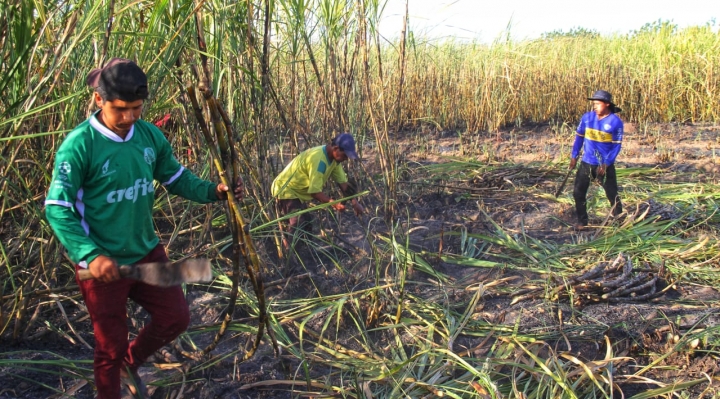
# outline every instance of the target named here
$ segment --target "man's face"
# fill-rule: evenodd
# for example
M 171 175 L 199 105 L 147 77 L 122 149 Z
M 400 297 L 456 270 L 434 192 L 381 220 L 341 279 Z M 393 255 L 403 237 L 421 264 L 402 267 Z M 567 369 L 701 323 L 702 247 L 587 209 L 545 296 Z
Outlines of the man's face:
M 340 163 L 347 160 L 348 158 L 344 151 L 341 150 L 339 146 L 331 146 L 330 149 L 329 154 L 333 160 L 334 160 L 339 163 Z
M 140 99 L 135 101 L 129 102 L 118 99 L 107 101 L 103 100 L 99 93 L 95 92 L 94 96 L 97 106 L 102 110 L 99 114 L 100 121 L 108 128 L 123 138 L 129 132 L 131 127 L 140 117 L 144 100 Z
M 610 113 L 610 104 L 604 102 L 599 100 L 593 100 L 592 102 L 594 111 L 598 116 L 602 116 L 606 115 Z

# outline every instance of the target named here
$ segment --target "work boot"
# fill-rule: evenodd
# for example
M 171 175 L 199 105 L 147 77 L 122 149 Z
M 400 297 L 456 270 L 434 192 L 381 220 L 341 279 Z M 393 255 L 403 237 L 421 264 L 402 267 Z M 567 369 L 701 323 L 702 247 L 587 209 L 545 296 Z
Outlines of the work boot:
M 148 399 L 150 398 L 147 387 L 142 381 L 140 377 L 136 371 L 131 371 L 126 367 L 121 367 L 120 374 L 121 384 L 127 387 L 133 398 L 140 399 Z

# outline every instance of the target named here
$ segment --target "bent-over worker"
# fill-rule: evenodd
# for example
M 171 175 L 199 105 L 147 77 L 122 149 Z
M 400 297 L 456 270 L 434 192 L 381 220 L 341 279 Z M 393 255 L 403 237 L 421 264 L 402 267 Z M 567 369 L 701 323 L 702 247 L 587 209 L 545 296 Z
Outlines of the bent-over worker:
M 274 180 L 272 186 L 272 194 L 277 199 L 278 214 L 285 215 L 307 208 L 307 202 L 313 199 L 321 203 L 327 203 L 335 201 L 322 191 L 326 182 L 331 178 L 339 185 L 343 195 L 348 196 L 355 194 L 355 190 L 350 185 L 346 174 L 341 164 L 348 159 L 358 159 L 355 147 L 355 139 L 348 133 L 342 133 L 326 145 L 319 146 L 303 151 L 294 158 Z M 290 218 L 287 224 L 287 230 L 283 236 L 283 246 L 286 251 L 291 247 L 288 239 L 297 232 L 308 233 L 310 222 L 310 216 L 306 213 L 301 215 Z M 361 204 L 354 198 L 350 201 L 357 216 L 365 211 Z M 345 206 L 341 203 L 337 203 L 331 206 L 336 210 L 341 211 L 345 210 Z

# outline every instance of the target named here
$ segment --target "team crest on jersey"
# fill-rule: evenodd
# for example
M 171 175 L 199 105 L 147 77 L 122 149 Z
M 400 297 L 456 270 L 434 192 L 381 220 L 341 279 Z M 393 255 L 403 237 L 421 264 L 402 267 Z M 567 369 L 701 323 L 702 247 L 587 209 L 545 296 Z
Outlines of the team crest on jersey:
M 103 164 L 102 169 L 102 177 L 103 177 L 107 176 L 116 172 L 116 170 L 109 170 L 109 159 Z
M 148 147 L 144 149 L 144 158 L 146 162 L 147 163 L 151 165 L 156 159 L 156 157 L 153 149 Z
M 69 162 L 63 161 L 58 164 L 57 169 L 57 173 L 53 181 L 53 184 L 56 189 L 64 190 L 68 188 L 72 187 L 72 185 L 69 181 L 69 175 L 71 172 L 71 166 Z
M 71 166 L 68 162 L 62 161 L 58 166 L 58 172 L 62 175 L 69 175 L 71 171 Z
M 609 131 L 611 129 L 611 125 L 607 123 L 603 125 L 603 128 L 605 131 Z

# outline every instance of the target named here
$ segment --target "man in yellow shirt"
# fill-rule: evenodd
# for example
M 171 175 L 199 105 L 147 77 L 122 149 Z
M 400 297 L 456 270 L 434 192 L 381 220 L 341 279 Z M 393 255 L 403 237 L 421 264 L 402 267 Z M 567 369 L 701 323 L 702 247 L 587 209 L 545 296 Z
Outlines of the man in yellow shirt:
M 314 199 L 321 203 L 328 203 L 335 200 L 321 191 L 328 179 L 332 178 L 339 186 L 345 196 L 354 195 L 354 189 L 349 185 L 347 175 L 340 164 L 348 159 L 357 159 L 354 137 L 347 133 L 343 133 L 334 138 L 329 144 L 312 148 L 305 151 L 296 156 L 274 180 L 272 186 L 272 194 L 277 200 L 278 211 L 282 216 L 307 208 L 307 202 Z M 283 247 L 287 250 L 291 247 L 287 237 L 292 237 L 298 228 L 302 233 L 307 233 L 311 222 L 309 215 L 305 214 L 288 219 L 286 235 L 283 236 Z M 352 207 L 358 216 L 365 211 L 356 199 L 351 199 Z M 331 206 L 336 210 L 344 211 L 345 207 L 341 202 Z

